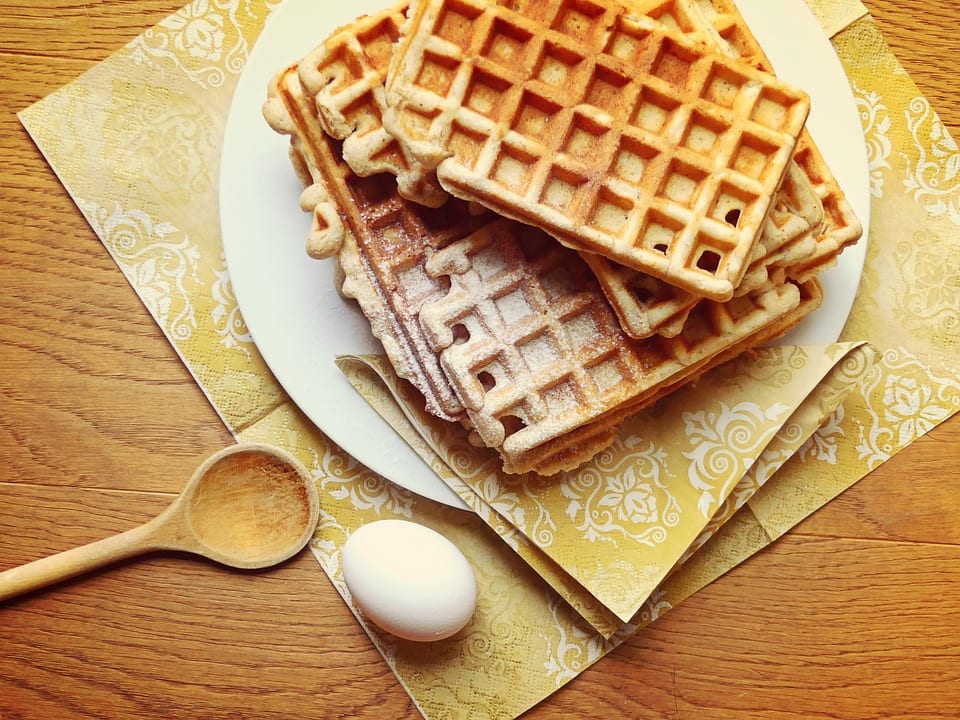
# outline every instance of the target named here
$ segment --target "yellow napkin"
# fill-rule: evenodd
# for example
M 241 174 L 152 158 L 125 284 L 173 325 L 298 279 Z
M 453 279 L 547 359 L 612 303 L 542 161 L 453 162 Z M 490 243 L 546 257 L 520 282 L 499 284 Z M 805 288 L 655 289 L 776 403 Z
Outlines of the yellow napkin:
M 828 397 L 831 412 L 871 366 L 874 353 L 866 346 L 837 345 L 820 348 L 765 348 L 721 367 L 627 421 L 611 448 L 577 471 L 547 478 L 503 474 L 496 454 L 470 446 L 462 427 L 438 420 L 424 411 L 420 396 L 397 378 L 381 359 L 343 358 L 339 364 L 354 386 L 441 476 L 462 499 L 534 566 L 599 632 L 608 636 L 620 628 L 606 613 L 598 612 L 586 593 L 623 623 L 629 622 L 674 566 L 712 535 L 825 420 L 821 398 Z
M 513 718 L 605 655 L 616 644 L 764 546 L 960 407 L 956 362 L 958 283 L 957 149 L 857 1 L 810 0 L 831 33 L 863 109 L 873 183 L 873 229 L 862 288 L 842 340 L 853 344 L 867 339 L 880 351 L 880 359 L 841 405 L 819 404 L 827 419 L 787 462 L 759 488 L 778 442 L 791 442 L 775 436 L 751 468 L 759 487 L 727 494 L 727 521 L 693 542 L 698 551 L 664 580 L 633 617 L 608 639 L 583 618 L 484 518 L 418 498 L 375 475 L 337 448 L 303 417 L 274 380 L 247 333 L 232 293 L 220 245 L 217 193 L 220 144 L 229 103 L 246 58 L 275 2 L 255 0 L 241 4 L 189 4 L 65 87 L 21 112 L 20 118 L 83 213 L 228 426 L 240 439 L 269 441 L 295 451 L 311 468 L 322 496 L 323 515 L 311 547 L 319 563 L 348 603 L 339 568 L 340 547 L 359 524 L 383 517 L 403 517 L 434 527 L 457 543 L 475 566 L 481 591 L 477 615 L 463 633 L 434 647 L 397 641 L 364 624 L 385 659 L 426 717 Z M 856 353 L 836 367 L 852 376 L 867 358 Z

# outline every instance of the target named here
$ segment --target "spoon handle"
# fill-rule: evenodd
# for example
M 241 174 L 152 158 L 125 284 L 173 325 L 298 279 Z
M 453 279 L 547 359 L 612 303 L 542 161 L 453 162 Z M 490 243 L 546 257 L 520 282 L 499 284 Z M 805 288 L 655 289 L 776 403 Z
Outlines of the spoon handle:
M 0 602 L 39 588 L 74 577 L 114 562 L 141 554 L 153 548 L 154 523 L 150 522 L 118 534 L 46 557 L 0 573 Z

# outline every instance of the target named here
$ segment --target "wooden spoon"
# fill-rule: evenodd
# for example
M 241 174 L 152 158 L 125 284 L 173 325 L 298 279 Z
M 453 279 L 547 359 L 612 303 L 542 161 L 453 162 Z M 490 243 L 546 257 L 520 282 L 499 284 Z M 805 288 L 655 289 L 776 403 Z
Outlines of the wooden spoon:
M 246 444 L 229 447 L 214 454 L 201 464 L 180 496 L 161 514 L 147 523 L 114 536 L 56 554 L 0 573 L 0 601 L 101 567 L 113 562 L 157 550 L 173 550 L 191 552 L 229 566 L 246 569 L 263 568 L 277 564 L 293 556 L 303 548 L 312 536 L 319 516 L 319 501 L 316 487 L 303 466 L 287 453 L 265 445 Z

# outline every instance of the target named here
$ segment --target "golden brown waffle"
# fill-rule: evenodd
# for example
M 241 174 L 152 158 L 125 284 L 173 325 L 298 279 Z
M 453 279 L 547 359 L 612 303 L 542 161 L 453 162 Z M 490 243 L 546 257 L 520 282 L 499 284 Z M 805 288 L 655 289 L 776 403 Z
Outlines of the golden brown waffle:
M 768 280 L 773 267 L 791 267 L 807 260 L 814 254 L 825 217 L 824 210 L 820 198 L 803 168 L 794 160 L 790 166 L 772 207 L 754 257 L 735 295 L 761 288 Z
M 765 274 L 783 272 L 800 281 L 812 278 L 835 263 L 842 250 L 860 239 L 862 228 L 843 192 L 809 134 L 805 129 L 800 136 L 793 166 L 803 171 L 805 183 L 795 185 L 789 194 L 782 192 L 768 219 L 758 251 L 737 292 L 763 287 Z M 627 332 L 639 338 L 653 332 L 669 335 L 677 331 L 694 301 L 688 294 L 659 283 L 647 275 L 614 265 L 602 258 L 588 258 Z M 769 62 L 733 3 L 726 0 L 633 0 L 637 11 L 649 14 L 659 21 L 681 30 L 699 41 L 717 45 L 729 54 L 740 56 L 762 69 L 770 70 Z M 824 221 L 817 222 L 805 197 L 812 191 L 816 194 L 818 209 Z M 804 220 L 817 231 L 811 234 L 802 229 Z M 778 237 L 785 242 L 774 254 Z M 784 212 L 786 206 L 795 212 Z M 789 172 L 784 184 L 790 182 Z
M 786 267 L 794 267 L 811 259 L 817 248 L 817 242 L 824 220 L 824 211 L 820 198 L 803 169 L 795 162 L 791 162 L 783 183 L 779 189 L 748 268 L 734 294 L 738 296 L 781 282 Z M 632 337 L 640 339 L 656 333 L 670 338 L 680 331 L 688 314 L 700 298 L 651 276 L 615 263 L 599 255 L 583 254 L 584 258 L 597 277 L 625 332 Z
M 790 276 L 801 281 L 813 277 L 836 263 L 843 250 L 861 240 L 862 225 L 836 179 L 808 131 L 804 130 L 798 140 L 795 160 L 810 180 L 824 207 L 825 222 L 818 236 L 816 249 L 810 257 L 793 265 L 788 272 Z M 725 53 L 737 57 L 762 70 L 771 71 L 772 65 L 732 0 L 687 0 L 694 2 L 702 15 L 725 41 Z
M 316 103 L 321 125 L 328 134 L 343 141 L 342 154 L 344 161 L 357 175 L 366 176 L 385 172 L 396 176 L 400 195 L 432 207 L 440 206 L 448 196 L 431 173 L 424 175 L 415 170 L 411 159 L 404 149 L 383 127 L 381 118 L 384 107 L 384 80 L 408 5 L 405 0 L 376 14 L 361 17 L 352 23 L 339 29 L 302 59 L 298 67 L 300 81 L 305 91 Z
M 642 339 L 656 334 L 671 338 L 680 332 L 689 313 L 701 298 L 650 275 L 613 262 L 602 256 L 584 253 L 581 255 L 593 272 L 612 307 L 624 332 L 633 338 Z
M 810 153 L 808 147 L 813 142 L 804 128 L 800 134 L 804 151 L 797 160 L 789 165 L 784 180 L 771 208 L 759 247 L 755 253 L 739 290 L 745 293 L 763 286 L 766 269 L 770 266 L 796 267 L 810 260 L 816 250 L 816 235 L 811 235 L 811 230 L 820 231 L 825 212 L 822 201 L 826 195 L 822 189 L 825 165 L 818 152 Z M 629 0 L 629 4 L 638 11 L 682 32 L 692 39 L 723 51 L 727 55 L 741 59 L 766 72 L 772 72 L 772 67 L 731 0 Z M 820 165 L 815 165 L 808 155 L 818 155 Z
M 401 195 L 428 204 L 437 204 L 420 193 L 436 191 L 435 183 L 411 183 L 408 160 L 382 126 L 384 95 L 382 85 L 391 56 L 389 46 L 397 37 L 407 5 L 406 1 L 340 29 L 300 61 L 298 71 L 303 88 L 314 97 L 324 131 L 343 141 L 343 159 L 359 176 L 383 171 L 398 175 Z M 656 333 L 670 337 L 679 332 L 697 297 L 653 277 L 590 253 L 583 256 L 596 274 L 626 333 L 639 339 Z M 737 291 L 741 294 L 761 287 L 768 277 L 769 267 L 789 257 L 794 263 L 812 253 L 813 241 L 810 229 L 821 221 L 822 209 L 805 179 L 790 169 L 773 205 L 751 263 Z M 691 0 L 658 0 L 637 3 L 637 10 L 702 42 L 720 46 L 724 41 Z
M 691 41 L 648 17 L 631 13 L 616 0 L 422 0 L 410 8 L 407 31 L 397 47 L 388 80 L 384 125 L 450 193 L 479 202 L 503 215 L 542 227 L 560 238 L 698 294 L 721 300 L 731 297 L 746 268 L 773 195 L 780 183 L 809 109 L 806 95 L 769 75 Z
M 795 265 L 810 258 L 816 249 L 816 238 L 823 222 L 823 206 L 809 180 L 796 163 L 791 162 L 772 206 L 749 266 L 734 294 L 741 295 L 777 282 L 783 266 Z M 626 333 L 638 339 L 658 333 L 670 338 L 680 331 L 687 316 L 698 300 L 697 296 L 665 283 L 649 275 L 618 264 L 598 255 L 584 254 L 584 258 L 597 276 Z M 696 0 L 633 0 L 632 6 L 635 10 L 685 34 L 692 39 L 717 48 L 726 48 L 726 41 L 704 15 Z
M 549 473 L 581 464 L 612 438 L 618 424 L 630 413 L 734 353 L 784 330 L 800 318 L 794 312 L 802 305 L 799 287 L 788 282 L 723 303 L 701 301 L 691 312 L 680 334 L 673 338 L 630 339 L 622 331 L 593 274 L 577 254 L 559 244 L 539 229 L 500 219 L 435 252 L 426 263 L 427 273 L 437 278 L 449 276 L 450 293 L 421 306 L 420 318 L 427 337 L 440 355 L 442 366 L 463 404 L 480 443 L 500 451 L 505 471 Z M 819 298 L 802 306 L 805 314 L 819 303 Z
M 855 244 L 861 239 L 863 228 L 844 192 L 811 137 L 807 134 L 801 137 L 794 159 L 811 181 L 824 209 L 824 223 L 817 238 L 814 253 L 804 260 L 787 267 L 788 276 L 801 282 L 818 275 L 828 268 L 834 266 L 843 250 Z
M 789 284 L 763 292 L 758 291 L 750 296 L 723 304 L 704 302 L 703 315 L 691 321 L 686 331 L 695 337 L 707 322 L 726 327 L 732 322 L 740 325 L 746 336 L 744 340 L 701 362 L 686 366 L 672 381 L 640 396 L 597 421 L 515 458 L 513 466 L 517 471 L 530 470 L 542 475 L 549 475 L 577 467 L 610 444 L 625 419 L 714 368 L 744 352 L 775 339 L 787 332 L 823 302 L 822 288 L 816 278 L 799 285 Z M 740 314 L 754 312 L 754 320 L 770 312 L 770 305 L 781 304 L 794 294 L 794 289 L 799 295 L 799 300 L 795 307 L 753 333 L 745 332 L 751 318 Z
M 409 160 L 381 125 L 384 106 L 383 82 L 391 57 L 391 45 L 398 35 L 407 5 L 406 1 L 375 15 L 365 16 L 337 31 L 303 59 L 297 68 L 305 92 L 314 96 L 323 130 L 343 141 L 342 153 L 345 162 L 360 176 L 384 171 L 398 176 L 400 194 L 426 204 L 437 205 L 431 193 L 439 192 L 435 183 L 418 181 L 410 172 Z M 658 279 L 586 252 L 584 257 L 598 277 L 627 334 L 640 339 L 655 333 L 674 336 L 698 298 Z M 808 231 L 821 220 L 819 202 L 808 187 L 798 188 L 805 178 L 787 178 L 788 191 L 780 190 L 754 252 L 755 256 L 737 291 L 741 294 L 760 287 L 768 276 L 768 266 L 776 264 L 790 248 L 796 260 L 798 249 L 812 254 L 813 240 Z M 637 8 L 656 20 L 702 41 L 719 45 L 724 42 L 691 0 L 659 0 L 637 4 Z M 805 205 L 799 200 L 813 198 Z
M 416 317 L 421 304 L 446 293 L 445 280 L 431 278 L 422 271 L 427 257 L 436 249 L 467 233 L 483 221 L 462 202 L 452 200 L 436 210 L 405 201 L 398 195 L 394 179 L 389 174 L 363 178 L 352 173 L 340 157 L 338 144 L 321 131 L 314 106 L 300 85 L 295 65 L 278 74 L 271 82 L 263 116 L 275 130 L 291 136 L 294 165 L 307 185 L 300 203 L 316 217 L 311 239 L 314 257 L 337 255 L 344 278 L 343 293 L 356 298 L 399 375 L 411 381 L 423 394 L 431 413 L 451 421 L 463 418 L 463 409 L 440 368 L 435 352 L 425 342 Z

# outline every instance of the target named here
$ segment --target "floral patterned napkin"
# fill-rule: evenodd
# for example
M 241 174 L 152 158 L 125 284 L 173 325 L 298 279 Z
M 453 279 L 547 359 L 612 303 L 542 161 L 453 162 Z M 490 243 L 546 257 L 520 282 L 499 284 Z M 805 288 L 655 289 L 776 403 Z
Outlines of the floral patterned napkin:
M 623 640 L 785 532 L 925 432 L 960 409 L 960 383 L 955 372 L 960 300 L 960 216 L 957 148 L 857 1 L 808 0 L 831 36 L 855 90 L 870 151 L 873 206 L 867 263 L 860 291 L 834 365 L 766 440 L 737 486 L 710 499 L 710 519 L 627 623 L 595 600 L 580 583 L 520 532 L 508 533 L 497 517 L 517 521 L 473 488 L 481 513 L 465 512 L 422 499 L 381 479 L 348 456 L 307 421 L 274 380 L 247 332 L 232 292 L 221 248 L 217 202 L 220 144 L 233 91 L 252 45 L 277 1 L 194 0 L 68 85 L 21 112 L 21 120 L 85 216 L 232 432 L 241 440 L 271 442 L 295 451 L 311 468 L 322 496 L 323 514 L 311 547 L 321 566 L 349 604 L 340 572 L 340 547 L 355 527 L 374 519 L 399 516 L 434 527 L 460 546 L 473 564 L 481 591 L 476 617 L 462 633 L 440 644 L 420 645 L 397 640 L 360 621 L 425 717 L 513 718 L 549 695 Z M 795 348 L 763 356 L 770 369 L 807 361 L 813 353 Z M 869 351 L 861 342 L 868 341 L 880 354 L 868 371 Z
M 674 568 L 693 554 L 822 424 L 871 367 L 875 352 L 861 344 L 839 344 L 827 347 L 764 348 L 719 368 L 627 421 L 611 447 L 578 470 L 549 478 L 504 475 L 494 453 L 471 447 L 462 428 L 439 420 L 424 411 L 422 399 L 379 358 L 342 358 L 339 364 L 354 386 L 408 441 L 458 495 L 513 547 L 602 634 L 609 637 L 631 620 Z

